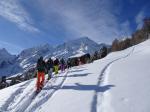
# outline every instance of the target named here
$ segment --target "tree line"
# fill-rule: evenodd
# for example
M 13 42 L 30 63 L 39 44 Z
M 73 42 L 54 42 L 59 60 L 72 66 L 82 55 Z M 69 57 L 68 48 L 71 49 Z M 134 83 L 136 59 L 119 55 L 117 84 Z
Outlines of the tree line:
M 144 24 L 143 22 L 143 27 L 140 29 L 136 31 L 132 34 L 131 38 L 124 38 L 126 39 L 119 41 L 121 40 L 115 39 L 112 43 L 111 51 L 118 51 L 123 50 L 127 48 L 140 43 L 148 39 L 149 38 L 150 30 L 150 18 L 146 18 L 143 20 Z

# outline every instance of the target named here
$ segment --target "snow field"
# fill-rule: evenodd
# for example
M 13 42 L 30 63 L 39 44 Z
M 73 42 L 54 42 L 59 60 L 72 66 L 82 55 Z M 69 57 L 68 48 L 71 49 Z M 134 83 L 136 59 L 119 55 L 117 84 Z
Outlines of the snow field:
M 93 63 L 83 65 L 71 68 L 65 72 L 53 77 L 50 81 L 48 81 L 41 92 L 36 96 L 34 94 L 35 90 L 35 86 L 36 80 L 34 79 L 0 90 L 1 97 L 0 98 L 0 110 L 4 112 L 67 112 L 127 112 L 149 112 L 150 110 L 149 102 L 150 94 L 150 86 L 149 88 L 150 80 L 150 71 L 149 67 L 150 59 L 150 39 L 144 42 L 135 46 L 129 48 L 125 50 L 111 53 L 104 58 L 93 62 Z

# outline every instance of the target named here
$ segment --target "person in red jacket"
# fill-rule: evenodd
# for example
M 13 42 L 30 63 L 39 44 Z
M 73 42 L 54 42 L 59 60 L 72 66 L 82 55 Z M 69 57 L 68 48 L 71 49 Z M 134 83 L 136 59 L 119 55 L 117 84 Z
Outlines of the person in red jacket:
M 45 77 L 45 73 L 46 65 L 44 61 L 43 62 L 43 57 L 40 57 L 37 62 L 37 67 L 36 65 L 37 71 L 37 91 L 40 91 L 42 88 L 44 84 Z

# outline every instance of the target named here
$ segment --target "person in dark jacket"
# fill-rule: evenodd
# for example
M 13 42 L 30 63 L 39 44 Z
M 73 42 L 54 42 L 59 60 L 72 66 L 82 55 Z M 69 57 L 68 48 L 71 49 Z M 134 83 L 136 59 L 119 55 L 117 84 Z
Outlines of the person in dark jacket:
M 59 66 L 59 61 L 57 57 L 54 61 L 54 68 L 55 74 L 58 74 Z
M 60 64 L 61 67 L 61 70 L 62 72 L 65 71 L 65 60 L 62 58 L 60 61 L 61 66 Z
M 39 92 L 40 88 L 41 90 L 44 85 L 45 77 L 45 73 L 46 65 L 43 59 L 43 57 L 40 57 L 37 62 L 36 69 L 37 67 L 37 92 L 38 90 Z
M 53 70 L 54 64 L 52 59 L 50 57 L 49 60 L 47 62 L 48 75 L 48 80 L 51 79 Z
M 71 68 L 71 60 L 69 58 L 67 61 L 67 67 L 68 69 Z

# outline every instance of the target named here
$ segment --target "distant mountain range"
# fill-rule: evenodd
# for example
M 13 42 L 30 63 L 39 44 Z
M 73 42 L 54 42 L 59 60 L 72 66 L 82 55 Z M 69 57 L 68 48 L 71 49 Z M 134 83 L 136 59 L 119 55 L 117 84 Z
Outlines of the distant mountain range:
M 61 58 L 61 57 L 66 59 L 71 56 L 76 54 L 80 51 L 85 52 L 83 53 L 88 53 L 92 54 L 96 51 L 101 49 L 100 48 L 103 46 L 107 46 L 104 44 L 98 44 L 92 40 L 87 37 L 83 37 L 78 39 L 70 41 L 69 41 L 55 47 L 51 46 L 48 44 L 42 45 L 35 47 L 23 50 L 18 56 L 12 55 L 9 53 L 8 53 L 6 49 L 0 49 L 0 76 L 4 76 L 2 75 L 8 76 L 17 74 L 22 72 L 25 71 L 29 70 L 29 69 L 34 67 L 39 57 L 42 56 L 45 58 L 43 59 L 47 59 L 53 56 L 54 57 L 56 57 Z

